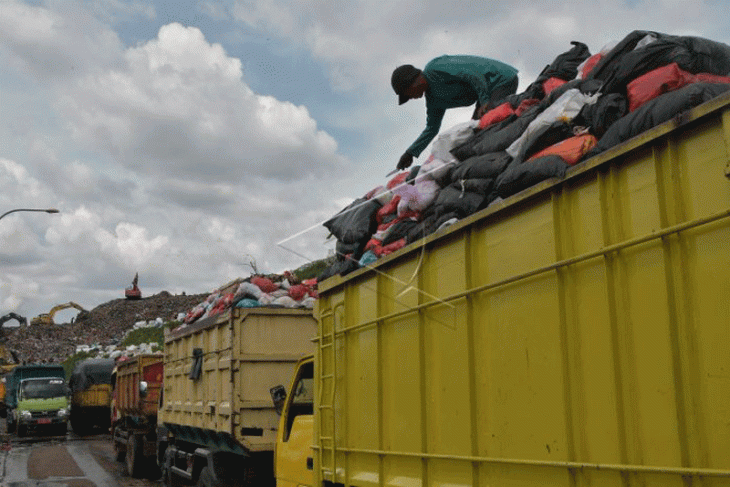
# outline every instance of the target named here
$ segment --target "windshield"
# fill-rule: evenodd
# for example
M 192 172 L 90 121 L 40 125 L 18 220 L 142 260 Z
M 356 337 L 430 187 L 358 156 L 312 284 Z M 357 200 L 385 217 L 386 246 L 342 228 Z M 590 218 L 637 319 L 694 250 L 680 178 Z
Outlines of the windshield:
M 61 397 L 66 395 L 66 390 L 64 380 L 55 378 L 48 378 L 44 379 L 31 379 L 23 381 L 20 386 L 21 399 L 47 399 Z

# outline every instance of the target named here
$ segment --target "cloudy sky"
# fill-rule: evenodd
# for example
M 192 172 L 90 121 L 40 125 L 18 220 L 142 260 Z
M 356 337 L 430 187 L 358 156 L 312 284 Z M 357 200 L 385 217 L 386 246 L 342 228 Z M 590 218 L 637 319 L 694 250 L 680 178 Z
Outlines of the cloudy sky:
M 0 220 L 0 316 L 12 311 L 30 318 L 71 300 L 89 309 L 121 296 L 137 271 L 144 296 L 166 291 L 204 294 L 234 278 L 250 276 L 253 263 L 261 273 L 282 272 L 326 256 L 333 248 L 321 223 L 355 198 L 384 182 L 401 154 L 422 130 L 426 115 L 422 99 L 398 106 L 389 82 L 392 69 L 406 62 L 420 67 L 440 54 L 475 54 L 502 60 L 520 69 L 520 91 L 575 40 L 586 43 L 593 53 L 637 29 L 698 36 L 730 44 L 730 9 L 725 1 L 668 0 L 532 1 L 364 0 L 360 1 L 282 0 L 56 0 L 34 1 L 0 0 L 0 214 L 19 208 L 57 208 L 60 213 L 13 212 Z M 450 110 L 442 125 L 444 129 L 467 120 L 472 109 Z

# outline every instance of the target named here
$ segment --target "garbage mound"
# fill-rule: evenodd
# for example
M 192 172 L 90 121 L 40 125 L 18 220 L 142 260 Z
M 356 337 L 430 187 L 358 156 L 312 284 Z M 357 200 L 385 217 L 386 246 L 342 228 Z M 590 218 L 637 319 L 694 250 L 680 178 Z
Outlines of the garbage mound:
M 401 172 L 344 208 L 323 224 L 336 239 L 336 260 L 316 278 L 320 282 L 336 274 L 345 275 L 438 230 L 547 179 L 564 177 L 567 169 L 730 90 L 730 46 L 699 37 L 676 36 L 650 31 L 636 30 L 618 42 L 609 43 L 593 55 L 584 43 L 572 42 L 573 47 L 555 58 L 523 92 L 506 97 L 478 120 L 468 120 L 440 133 L 433 142 L 431 154 L 422 165 Z

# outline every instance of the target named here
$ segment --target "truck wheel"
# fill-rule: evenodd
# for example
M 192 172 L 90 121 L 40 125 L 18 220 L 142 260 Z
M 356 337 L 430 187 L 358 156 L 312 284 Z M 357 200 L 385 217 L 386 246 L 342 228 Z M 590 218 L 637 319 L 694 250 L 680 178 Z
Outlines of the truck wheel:
M 9 414 L 6 422 L 7 432 L 11 433 L 15 431 L 16 425 L 14 421 L 12 421 L 11 417 Z
M 143 440 L 141 436 L 136 434 L 130 434 L 127 441 L 126 458 L 127 471 L 128 475 L 134 478 L 139 478 L 142 476 L 143 464 L 145 459 L 142 454 Z

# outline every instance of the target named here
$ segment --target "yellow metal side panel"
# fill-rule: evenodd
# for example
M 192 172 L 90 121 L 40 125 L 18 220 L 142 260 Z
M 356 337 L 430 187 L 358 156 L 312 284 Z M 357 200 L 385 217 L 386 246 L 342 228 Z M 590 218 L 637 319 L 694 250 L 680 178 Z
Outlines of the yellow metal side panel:
M 234 391 L 232 409 L 235 413 L 233 431 L 238 440 L 248 448 L 254 451 L 273 450 L 279 418 L 274 409 L 269 391 L 275 385 L 288 383 L 295 364 L 303 355 L 314 353 L 313 339 L 316 335 L 317 324 L 310 311 L 298 310 L 272 309 L 242 312 L 240 319 L 234 320 L 234 333 L 235 341 L 232 358 L 236 365 L 233 380 Z M 263 429 L 263 436 L 240 436 L 241 427 Z M 231 379 L 229 370 L 227 379 L 230 384 Z
M 726 306 L 730 283 L 730 182 L 725 175 L 730 164 L 730 95 L 695 112 L 704 118 L 674 129 L 675 120 L 626 144 L 630 149 L 571 170 L 566 180 L 552 186 L 548 181 L 436 236 L 379 261 L 376 273 L 363 270 L 320 286 L 315 430 L 317 482 L 328 480 L 356 486 L 558 485 L 562 486 L 689 485 L 730 486 L 730 307 Z
M 111 400 L 111 384 L 95 384 L 82 391 L 75 392 L 73 395 L 72 402 L 75 405 L 85 407 L 92 407 L 96 406 L 101 407 L 109 407 Z
M 383 418 L 383 449 L 415 453 L 421 451 L 423 438 L 423 422 L 420 406 L 422 401 L 421 394 L 420 344 L 418 323 L 402 319 L 392 319 L 383 328 L 382 374 L 383 386 L 382 410 Z

